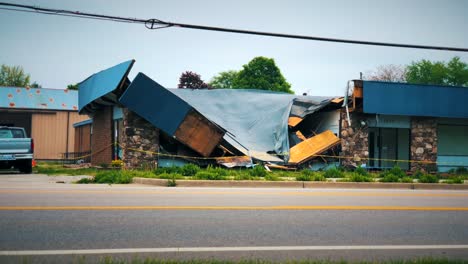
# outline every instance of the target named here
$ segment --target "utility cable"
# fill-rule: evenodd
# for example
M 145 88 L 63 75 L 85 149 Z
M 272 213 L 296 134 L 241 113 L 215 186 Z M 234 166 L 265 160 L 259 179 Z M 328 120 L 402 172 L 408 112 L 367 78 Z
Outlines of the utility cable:
M 19 10 L 18 8 L 33 10 L 38 13 L 50 15 L 55 15 L 68 16 L 91 19 L 107 20 L 116 22 L 133 23 L 137 23 L 144 24 L 147 29 L 158 29 L 170 27 L 176 27 L 200 30 L 234 33 L 275 37 L 320 41 L 328 42 L 352 44 L 390 47 L 409 48 L 417 49 L 436 50 L 454 51 L 463 52 L 468 52 L 468 48 L 425 45 L 405 44 L 399 43 L 381 42 L 357 40 L 333 38 L 288 34 L 237 29 L 199 25 L 187 24 L 164 21 L 157 19 L 144 19 L 130 18 L 115 16 L 95 14 L 77 11 L 43 8 L 35 6 L 0 2 L 0 6 L 15 7 L 13 8 L 0 8 L 0 9 L 13 11 L 26 12 L 32 12 L 25 10 Z

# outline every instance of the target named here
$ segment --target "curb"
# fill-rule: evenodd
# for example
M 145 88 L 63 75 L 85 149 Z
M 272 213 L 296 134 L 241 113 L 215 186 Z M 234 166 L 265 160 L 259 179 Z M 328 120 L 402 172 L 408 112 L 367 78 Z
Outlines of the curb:
M 437 184 L 421 183 L 386 183 L 350 182 L 312 182 L 290 181 L 244 181 L 222 180 L 215 181 L 207 180 L 176 180 L 177 187 L 211 187 L 234 188 L 238 187 L 253 188 L 335 188 L 358 189 L 409 189 L 432 190 L 468 190 L 468 184 L 447 184 L 441 183 Z M 135 177 L 133 179 L 133 183 L 168 187 L 168 180 L 166 179 L 143 178 Z

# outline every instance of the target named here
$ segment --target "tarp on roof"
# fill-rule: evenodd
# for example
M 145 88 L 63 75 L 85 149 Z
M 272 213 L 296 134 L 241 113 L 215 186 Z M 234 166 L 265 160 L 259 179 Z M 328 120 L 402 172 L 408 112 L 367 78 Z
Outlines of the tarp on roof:
M 223 136 L 225 140 L 244 154 L 263 161 L 282 162 L 287 162 L 289 158 L 288 119 L 293 108 L 294 115 L 301 117 L 314 112 L 329 104 L 332 97 L 299 96 L 262 90 L 234 89 L 195 90 L 189 89 L 167 89 L 140 73 L 127 89 L 120 99 L 121 103 L 167 133 L 172 131 L 180 122 L 177 116 L 186 114 L 189 105 L 208 119 L 228 132 Z
M 35 88 L 9 87 L 0 87 L 0 108 L 25 109 L 61 110 L 70 111 L 78 111 L 78 91 L 72 90 L 57 89 Z
M 79 110 L 80 114 L 91 114 L 101 105 L 112 105 L 118 103 L 118 96 L 115 92 L 125 81 L 129 72 L 134 64 L 135 60 L 130 60 L 99 72 L 89 77 L 85 80 L 78 84 L 79 88 Z

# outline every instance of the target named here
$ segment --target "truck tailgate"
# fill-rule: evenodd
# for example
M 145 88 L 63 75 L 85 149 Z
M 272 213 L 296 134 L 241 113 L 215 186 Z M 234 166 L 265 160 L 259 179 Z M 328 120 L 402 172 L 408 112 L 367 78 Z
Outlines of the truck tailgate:
M 0 154 L 24 154 L 31 153 L 31 139 L 29 138 L 3 138 L 1 139 L 0 140 Z

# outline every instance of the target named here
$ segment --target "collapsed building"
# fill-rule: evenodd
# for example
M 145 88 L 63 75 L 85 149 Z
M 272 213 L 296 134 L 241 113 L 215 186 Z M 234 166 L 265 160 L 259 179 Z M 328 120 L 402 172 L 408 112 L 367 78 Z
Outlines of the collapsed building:
M 287 168 L 308 165 L 313 163 L 317 166 L 326 166 L 330 159 L 322 158 L 316 162 L 317 155 L 331 150 L 329 157 L 338 155 L 340 110 L 343 98 L 330 97 L 300 96 L 269 91 L 248 89 L 167 89 L 142 73 L 138 73 L 134 80 L 130 81 L 127 76 L 135 62 L 131 60 L 94 74 L 79 84 L 79 114 L 87 114 L 93 120 L 85 123 L 92 126 L 91 144 L 92 154 L 91 162 L 96 165 L 107 163 L 114 159 L 122 159 L 126 168 L 134 168 L 177 165 L 189 162 L 197 163 L 201 165 L 218 164 L 228 167 L 247 166 L 260 162 L 273 167 Z
M 135 61 L 131 60 L 94 74 L 79 84 L 79 112 L 90 116 L 93 120 L 80 123 L 90 128 L 77 131 L 91 131 L 92 164 L 108 164 L 114 159 L 122 159 L 127 168 L 133 168 L 180 165 L 190 162 L 205 166 L 211 164 L 219 164 L 227 167 L 250 166 L 254 163 L 261 163 L 273 168 L 303 168 L 320 169 L 330 165 L 363 166 L 372 169 L 385 169 L 398 166 L 406 170 L 447 171 L 455 168 L 468 166 L 468 107 L 457 99 L 468 98 L 468 88 L 357 80 L 349 81 L 344 97 L 300 96 L 261 90 L 243 89 L 167 89 L 140 72 L 131 82 L 127 77 Z

